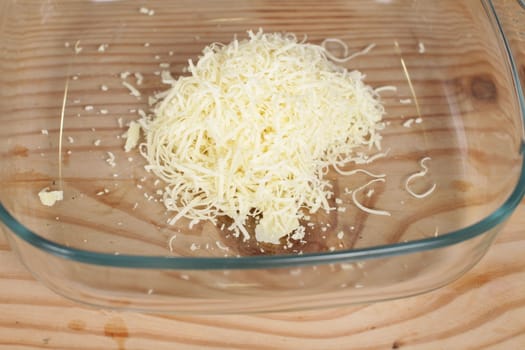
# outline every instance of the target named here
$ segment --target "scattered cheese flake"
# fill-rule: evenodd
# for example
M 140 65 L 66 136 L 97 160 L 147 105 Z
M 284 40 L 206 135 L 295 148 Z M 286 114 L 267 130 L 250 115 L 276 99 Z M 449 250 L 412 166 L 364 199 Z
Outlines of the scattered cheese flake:
M 49 187 L 47 187 L 43 189 L 38 193 L 41 203 L 46 206 L 52 206 L 58 201 L 62 201 L 63 199 L 63 191 L 50 191 Z
M 100 115 L 101 114 L 105 115 L 109 113 L 110 112 L 106 109 L 101 109 L 100 111 Z
M 94 146 L 100 146 L 101 142 L 101 141 L 102 140 L 98 139 L 93 142 Z
M 68 136 L 67 139 L 69 143 L 73 144 L 74 142 L 74 138 L 72 136 Z
M 125 71 L 120 73 L 120 78 L 123 80 L 128 78 L 126 77 L 128 77 L 132 74 L 128 71 Z
M 106 152 L 106 153 L 108 157 L 106 160 L 106 161 L 111 167 L 115 167 L 116 165 L 115 161 L 115 157 L 113 153 L 111 152 Z
M 117 120 L 117 121 L 119 128 L 123 128 L 124 126 L 124 122 L 122 117 L 119 117 Z
M 200 246 L 194 243 L 192 243 L 190 247 L 190 250 L 193 251 L 200 249 Z
M 172 76 L 170 72 L 166 70 L 165 70 L 161 72 L 161 80 L 163 84 L 173 85 L 176 81 Z M 155 101 L 156 103 L 156 98 Z
M 84 107 L 84 110 L 87 111 L 91 111 L 95 108 L 91 105 L 88 105 Z
M 428 168 L 425 163 L 427 161 L 432 159 L 429 157 L 425 157 L 420 160 L 420 165 L 422 168 L 422 170 L 411 175 L 406 179 L 405 184 L 405 188 L 408 193 L 414 197 L 420 199 L 424 198 L 428 196 L 435 190 L 437 186 L 435 183 L 426 191 L 420 194 L 416 193 L 410 189 L 409 185 L 411 181 L 418 177 L 425 177 L 428 172 Z
M 41 132 L 41 134 L 46 135 L 50 134 L 49 133 L 47 129 L 42 129 Z
M 380 86 L 382 87 L 375 88 L 375 92 L 378 93 L 386 91 L 396 92 L 397 91 L 397 87 L 393 86 Z
M 145 42 L 147 43 L 144 43 L 144 47 L 150 47 L 150 43 L 149 42 Z
M 374 183 L 377 182 L 385 182 L 385 179 L 381 178 L 377 178 L 379 179 L 374 179 L 362 186 L 352 192 L 352 199 L 355 205 L 360 209 L 367 213 L 377 215 L 387 216 L 391 216 L 391 213 L 387 211 L 383 210 L 372 209 L 367 207 L 366 207 L 359 202 L 358 201 L 356 197 L 357 193 Z
M 345 232 L 342 231 L 338 232 L 337 237 L 340 241 L 341 240 L 344 238 L 344 233 Z
M 351 170 L 349 171 L 344 171 L 338 168 L 337 165 L 333 165 L 334 169 L 340 174 L 346 176 L 350 176 L 359 173 L 363 173 L 371 177 L 376 178 L 383 178 L 387 175 L 385 174 L 375 174 L 371 172 L 364 169 L 359 169 L 361 168 Z M 346 188 L 344 192 L 348 192 Z
M 101 85 L 100 89 L 105 92 L 109 90 L 108 86 L 106 85 Z
M 294 232 L 291 237 L 292 239 L 297 240 L 301 240 L 305 237 L 305 233 L 306 233 L 305 229 L 303 226 L 299 226 Z
M 80 40 L 79 40 L 77 41 L 76 42 L 74 46 L 75 54 L 80 54 L 84 48 L 80 47 Z
M 410 128 L 414 122 L 415 120 L 411 118 L 407 120 L 402 124 L 404 126 L 402 127 L 409 128 Z
M 424 120 L 420 117 L 419 117 L 415 119 L 415 123 L 417 124 L 421 124 L 423 121 Z
M 168 245 L 170 252 L 173 252 L 173 243 L 176 238 L 176 234 L 172 235 L 168 242 Z M 135 204 L 138 206 L 136 202 Z M 132 208 L 134 209 L 137 207 Z
M 160 63 L 159 66 L 160 68 L 167 69 L 170 67 L 170 63 Z
M 140 132 L 141 128 L 139 123 L 132 121 L 130 124 L 126 134 L 125 152 L 129 152 L 130 151 L 136 147 L 139 141 L 140 137 Z
M 69 48 L 70 47 L 70 43 L 69 42 L 65 42 L 64 45 L 65 48 Z
M 377 45 L 371 44 L 362 50 L 352 54 L 349 54 L 349 49 L 347 44 L 341 40 L 336 38 L 326 38 L 321 44 L 321 45 L 325 51 L 327 57 L 333 61 L 341 63 L 347 62 L 356 57 L 367 54 L 370 51 Z M 327 48 L 328 43 L 335 43 L 339 45 L 343 48 L 344 52 L 344 57 L 340 58 L 333 55 Z
M 155 97 L 149 96 L 148 99 L 148 104 L 150 107 L 154 105 L 158 101 Z
M 216 241 L 215 243 L 218 248 L 222 250 L 227 251 L 229 250 L 229 248 L 223 245 L 220 241 Z
M 136 80 L 137 85 L 142 85 L 144 79 L 143 75 L 139 72 L 136 72 L 135 71 L 134 76 Z
M 137 98 L 141 96 L 141 93 L 133 86 L 127 82 L 123 81 L 125 82 L 122 82 L 122 85 L 127 88 L 130 92 L 130 95 L 137 97 Z
M 422 54 L 425 53 L 425 46 L 423 42 L 418 42 L 418 53 Z
M 98 47 L 97 51 L 101 53 L 105 52 L 109 46 L 108 44 L 102 44 Z
M 402 104 L 410 104 L 412 103 L 412 99 L 408 98 L 409 99 L 401 99 L 398 101 Z
M 76 75 L 74 75 L 73 77 L 72 75 L 72 80 L 74 80 L 74 81 L 79 79 L 80 78 Z
M 142 109 L 138 109 L 137 112 L 141 118 L 147 118 L 147 116 L 146 112 Z

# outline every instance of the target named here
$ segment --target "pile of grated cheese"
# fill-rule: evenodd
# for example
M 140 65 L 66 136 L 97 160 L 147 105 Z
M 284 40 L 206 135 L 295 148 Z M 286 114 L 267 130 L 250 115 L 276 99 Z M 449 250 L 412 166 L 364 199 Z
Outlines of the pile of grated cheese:
M 364 146 L 380 149 L 383 108 L 375 91 L 363 82 L 363 74 L 334 65 L 325 47 L 300 41 L 292 34 L 266 33 L 260 30 L 244 40 L 234 40 L 226 45 L 215 43 L 205 47 L 197 63 L 189 61 L 188 74 L 172 81 L 170 89 L 162 93 L 162 99 L 155 105 L 152 116 L 139 120 L 145 139 L 139 150 L 149 163 L 146 167 L 165 182 L 163 201 L 167 209 L 176 213 L 169 223 L 185 218 L 195 223 L 206 219 L 215 223 L 219 216 L 228 216 L 234 221 L 231 228 L 247 239 L 251 236 L 245 226 L 249 217 L 256 219 L 255 238 L 261 242 L 279 244 L 281 238 L 288 235 L 305 236 L 299 220 L 319 210 L 331 211 L 329 200 L 333 195 L 329 181 L 324 178 L 330 166 L 341 167 L 350 162 L 363 163 L 363 154 L 354 151 Z M 133 123 L 133 140 L 127 142 L 126 151 L 139 136 Z

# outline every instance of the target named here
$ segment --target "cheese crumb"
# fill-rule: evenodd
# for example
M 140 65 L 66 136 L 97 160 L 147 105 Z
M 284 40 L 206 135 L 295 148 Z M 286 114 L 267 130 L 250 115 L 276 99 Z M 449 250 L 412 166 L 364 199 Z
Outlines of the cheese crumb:
M 142 85 L 144 79 L 143 75 L 139 72 L 136 72 L 135 71 L 134 76 L 136 80 L 137 85 Z
M 125 87 L 130 91 L 130 95 L 134 96 L 138 98 L 141 96 L 141 93 L 133 86 L 127 82 L 124 81 L 123 83 L 122 81 L 122 85 Z
M 49 133 L 47 129 L 42 129 L 41 132 L 42 135 L 48 135 Z
M 402 125 L 404 126 L 402 127 L 409 128 L 410 128 L 414 122 L 415 120 L 411 118 L 411 119 L 406 120 Z
M 140 132 L 141 128 L 139 123 L 132 121 L 129 126 L 128 131 L 127 129 L 126 135 L 125 152 L 129 152 L 137 146 L 140 136 Z
M 425 46 L 423 42 L 418 42 L 418 53 L 422 54 L 425 53 Z
M 74 46 L 75 54 L 80 54 L 84 48 L 80 47 L 80 40 L 79 40 L 77 41 L 76 42 Z
M 106 160 L 106 161 L 111 167 L 115 167 L 116 165 L 115 161 L 115 157 L 113 153 L 112 152 L 108 152 L 106 153 L 108 157 Z
M 120 73 L 120 78 L 124 80 L 124 79 L 128 79 L 126 78 L 128 77 L 132 74 L 128 71 L 125 71 Z
M 153 16 L 155 13 L 155 11 L 151 9 L 149 9 L 145 7 L 141 7 L 140 9 L 139 7 L 139 13 L 144 14 L 149 16 Z
M 52 206 L 58 201 L 62 201 L 63 199 L 63 191 L 50 191 L 49 187 L 47 187 L 43 189 L 38 193 L 41 203 L 46 206 Z
M 97 51 L 101 53 L 105 52 L 109 46 L 108 44 L 102 44 L 98 47 Z

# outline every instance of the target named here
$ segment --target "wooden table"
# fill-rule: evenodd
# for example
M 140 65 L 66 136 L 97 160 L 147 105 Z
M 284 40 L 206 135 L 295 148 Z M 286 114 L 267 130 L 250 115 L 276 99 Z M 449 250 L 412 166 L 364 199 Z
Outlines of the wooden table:
M 520 206 L 488 253 L 476 267 L 457 281 L 442 289 L 416 297 L 381 303 L 304 312 L 250 315 L 205 316 L 144 314 L 91 309 L 76 304 L 56 295 L 31 277 L 10 249 L 4 237 L 0 236 L 0 350 L 75 349 L 161 350 L 166 349 L 350 349 L 354 350 L 409 349 L 525 349 L 525 258 L 525 201 Z

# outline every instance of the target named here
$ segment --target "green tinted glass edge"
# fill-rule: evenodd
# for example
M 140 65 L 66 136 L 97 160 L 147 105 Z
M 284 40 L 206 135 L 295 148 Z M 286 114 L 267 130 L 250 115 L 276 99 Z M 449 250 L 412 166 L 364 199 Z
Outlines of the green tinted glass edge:
M 520 177 L 513 192 L 501 207 L 485 218 L 477 223 L 446 235 L 419 240 L 352 250 L 334 252 L 330 253 L 318 253 L 299 255 L 260 256 L 253 257 L 225 258 L 205 258 L 161 256 L 118 255 L 88 251 L 67 247 L 39 236 L 16 220 L 0 202 L 0 218 L 8 228 L 20 238 L 35 247 L 58 257 L 82 263 L 103 266 L 125 268 L 158 269 L 176 269 L 199 270 L 278 268 L 307 265 L 337 263 L 388 257 L 442 248 L 468 240 L 484 233 L 502 223 L 509 217 L 525 195 L 525 162 L 523 157 L 525 152 L 525 144 L 522 139 L 520 152 L 522 156 L 522 165 Z M 512 52 L 493 4 L 491 0 L 483 1 L 489 16 L 493 19 L 505 46 L 507 57 L 515 84 L 523 120 L 525 124 L 525 99 Z

